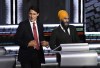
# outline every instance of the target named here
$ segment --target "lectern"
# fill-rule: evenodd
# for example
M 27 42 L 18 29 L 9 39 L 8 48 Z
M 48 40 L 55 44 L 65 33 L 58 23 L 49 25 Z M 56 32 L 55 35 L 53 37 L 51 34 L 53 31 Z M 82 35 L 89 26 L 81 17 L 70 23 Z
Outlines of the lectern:
M 55 52 L 59 52 L 60 56 L 60 66 L 96 66 L 98 63 L 97 59 L 98 55 L 97 52 L 93 51 L 91 51 L 90 52 L 88 43 L 72 43 L 74 44 L 70 43 L 72 44 L 60 44 L 59 48 L 60 47 L 63 49 L 61 51 L 53 51 Z M 58 47 L 55 49 L 53 50 L 56 50 Z
M 97 60 L 97 56 L 98 56 L 96 52 L 89 51 L 87 52 L 62 52 L 60 53 L 61 57 L 60 66 L 96 66 L 98 64 Z

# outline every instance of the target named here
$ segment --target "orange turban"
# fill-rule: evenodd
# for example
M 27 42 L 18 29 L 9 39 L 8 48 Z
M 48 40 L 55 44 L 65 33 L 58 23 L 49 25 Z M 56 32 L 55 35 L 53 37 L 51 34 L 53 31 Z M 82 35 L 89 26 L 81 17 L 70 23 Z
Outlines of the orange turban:
M 64 19 L 66 17 L 70 18 L 69 17 L 69 15 L 67 11 L 65 10 L 61 10 L 58 12 L 58 16 L 60 20 Z

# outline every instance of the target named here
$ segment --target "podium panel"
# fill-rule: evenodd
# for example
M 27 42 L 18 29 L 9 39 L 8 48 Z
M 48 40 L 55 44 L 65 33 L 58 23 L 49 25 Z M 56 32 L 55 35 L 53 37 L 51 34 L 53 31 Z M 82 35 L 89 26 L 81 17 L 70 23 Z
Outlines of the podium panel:
M 72 44 L 60 44 L 60 45 L 62 48 L 61 52 L 62 51 L 89 51 L 89 48 L 88 43 L 74 43 Z
M 92 52 L 91 51 L 87 52 L 62 52 L 60 53 L 61 57 L 61 64 L 59 65 L 64 66 L 96 66 L 98 64 L 97 60 L 97 56 L 98 56 L 96 52 Z

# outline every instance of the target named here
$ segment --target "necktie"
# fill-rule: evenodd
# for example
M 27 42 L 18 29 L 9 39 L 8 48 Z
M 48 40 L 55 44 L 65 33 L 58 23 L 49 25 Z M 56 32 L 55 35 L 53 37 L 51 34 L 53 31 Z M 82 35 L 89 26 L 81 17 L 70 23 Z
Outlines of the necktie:
M 37 32 L 36 27 L 34 22 L 33 24 L 33 28 L 34 40 L 36 41 L 37 45 L 36 44 L 36 49 L 39 50 L 39 44 Z

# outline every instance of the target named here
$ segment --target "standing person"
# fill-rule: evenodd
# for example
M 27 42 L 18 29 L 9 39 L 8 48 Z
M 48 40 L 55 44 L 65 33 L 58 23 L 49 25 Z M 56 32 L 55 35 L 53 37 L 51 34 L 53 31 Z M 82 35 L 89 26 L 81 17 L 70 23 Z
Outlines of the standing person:
M 20 47 L 18 55 L 18 62 L 19 60 L 21 64 L 21 68 L 41 68 L 41 63 L 44 63 L 45 62 L 44 57 L 42 46 L 47 46 L 48 44 L 48 42 L 46 41 L 44 41 L 43 34 L 43 27 L 42 23 L 40 23 L 38 19 L 39 13 L 38 9 L 34 7 L 30 7 L 28 13 L 28 19 L 24 21 L 22 21 L 19 25 L 19 26 L 15 35 L 15 43 L 19 45 Z
M 68 43 L 78 43 L 79 41 L 79 39 L 77 35 L 76 28 L 74 26 L 70 25 L 69 24 L 69 15 L 67 11 L 65 10 L 60 10 L 58 13 L 59 21 L 60 19 L 60 24 L 57 28 L 52 31 L 52 33 L 49 44 L 51 49 L 53 49 L 57 47 L 61 44 Z M 61 48 L 56 49 L 59 50 L 61 50 Z

